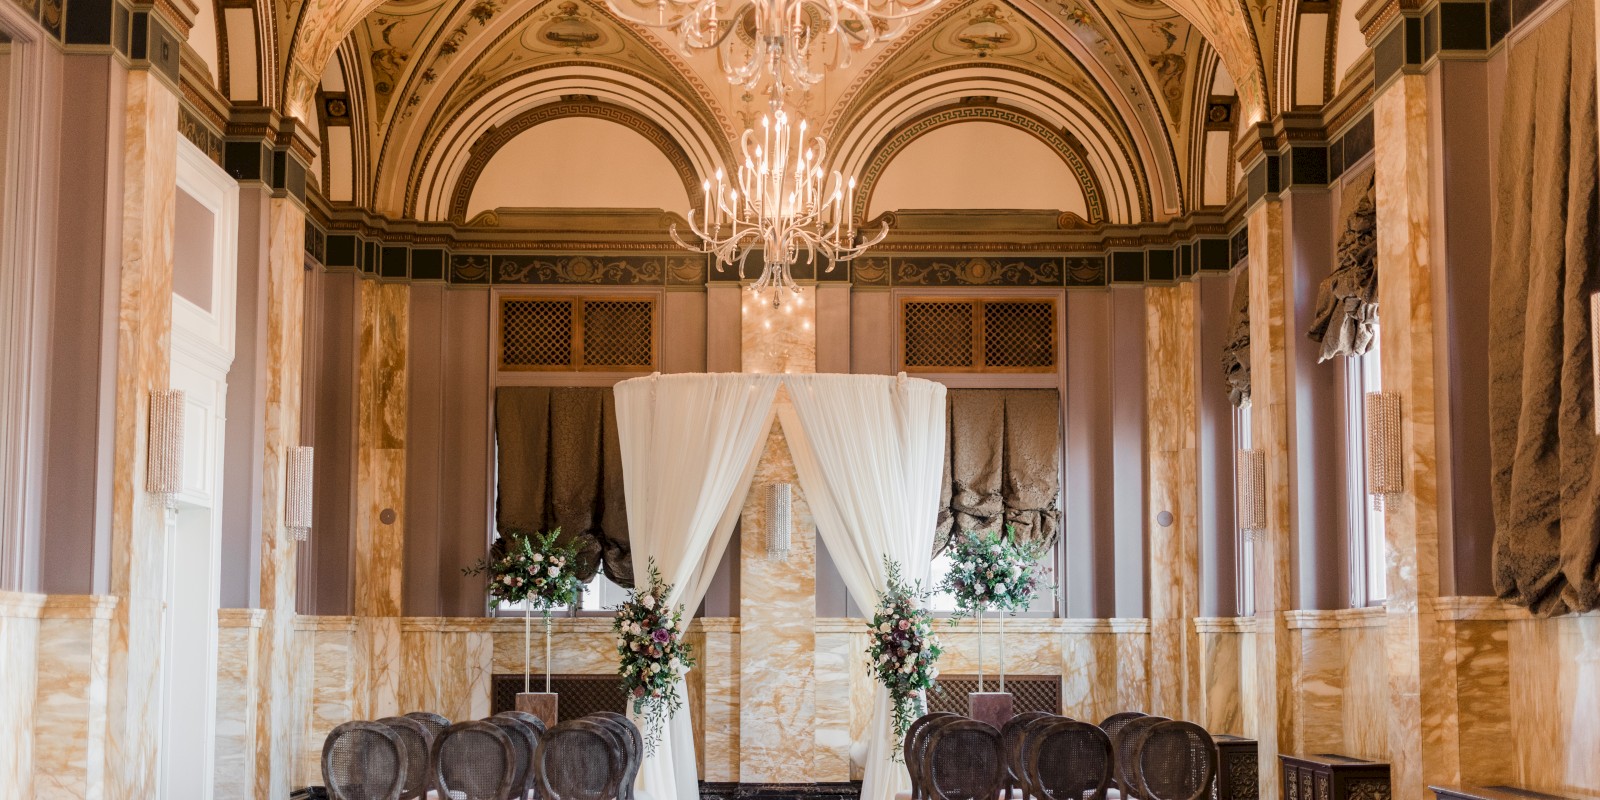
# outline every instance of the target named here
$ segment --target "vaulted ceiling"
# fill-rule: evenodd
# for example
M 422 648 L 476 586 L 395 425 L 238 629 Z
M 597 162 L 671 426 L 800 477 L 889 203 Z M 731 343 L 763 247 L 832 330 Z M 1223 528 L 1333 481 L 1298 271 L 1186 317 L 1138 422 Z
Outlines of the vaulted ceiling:
M 1201 184 L 1227 160 L 1207 153 L 1207 131 L 1235 130 L 1270 117 L 1275 107 L 1294 105 L 1272 97 L 1283 39 L 1293 39 L 1279 12 L 1314 0 L 948 0 L 916 22 L 909 34 L 857 57 L 790 102 L 829 138 L 832 164 L 870 185 L 892 159 L 921 135 L 951 125 L 982 121 L 1027 132 L 1055 152 L 1081 183 L 1083 223 L 1137 223 L 1169 219 L 1227 196 Z M 765 110 L 765 96 L 728 83 L 712 53 L 681 54 L 662 32 L 620 20 L 599 0 L 308 0 L 282 3 L 275 8 L 276 57 L 282 64 L 281 109 L 301 119 L 319 119 L 322 130 L 349 129 L 323 141 L 324 195 L 394 218 L 465 221 L 467 198 L 495 149 L 530 127 L 565 117 L 592 117 L 623 125 L 658 147 L 694 197 L 700 180 L 733 164 L 733 141 Z M 576 141 L 561 158 L 594 158 Z M 1321 12 L 1340 21 L 1337 0 Z M 994 152 L 969 154 L 974 159 L 1006 157 Z M 857 202 L 864 212 L 870 191 Z

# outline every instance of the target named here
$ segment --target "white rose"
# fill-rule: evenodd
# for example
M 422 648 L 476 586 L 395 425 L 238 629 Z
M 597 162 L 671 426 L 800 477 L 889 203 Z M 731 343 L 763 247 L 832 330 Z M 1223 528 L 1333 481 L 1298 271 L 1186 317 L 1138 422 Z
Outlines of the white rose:
M 655 609 L 656 601 L 652 594 L 644 594 L 640 600 L 642 605 L 647 609 Z
M 1007 588 L 1005 584 L 998 584 L 995 588 L 995 594 L 1002 595 L 1007 594 Z
M 551 566 L 553 567 L 548 568 L 548 575 L 551 577 L 555 577 L 559 575 L 559 568 Z
M 1022 568 L 1018 565 L 1013 565 L 1011 569 L 1011 574 L 1014 578 L 1021 576 Z
M 539 562 L 543 560 L 543 555 L 539 553 L 534 553 L 531 557 L 533 562 Z
M 879 625 L 878 630 L 885 633 L 889 632 L 890 626 L 888 622 L 885 622 Z
M 661 665 L 658 663 L 650 663 L 650 672 L 653 674 L 659 673 L 661 670 Z
M 975 593 L 980 595 L 985 593 L 985 587 L 981 584 L 977 584 L 975 587 Z

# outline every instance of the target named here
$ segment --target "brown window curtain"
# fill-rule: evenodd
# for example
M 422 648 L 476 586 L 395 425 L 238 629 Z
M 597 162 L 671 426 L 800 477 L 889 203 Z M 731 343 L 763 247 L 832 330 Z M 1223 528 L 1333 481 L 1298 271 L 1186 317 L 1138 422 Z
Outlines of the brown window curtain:
M 1237 409 L 1249 402 L 1251 390 L 1250 356 L 1249 297 L 1249 275 L 1247 267 L 1235 279 L 1231 339 L 1223 349 L 1221 364 L 1223 370 L 1231 404 Z
M 1593 0 L 1575 0 L 1553 14 L 1509 53 L 1498 169 L 1490 298 L 1489 404 L 1495 533 L 1493 573 L 1498 596 L 1543 616 L 1589 611 L 1600 607 L 1600 470 L 1593 413 L 1589 296 L 1596 287 L 1596 116 Z
M 1341 216 L 1346 222 L 1337 244 L 1335 270 L 1319 285 L 1316 313 L 1307 337 L 1321 344 L 1319 363 L 1338 356 L 1359 356 L 1368 352 L 1374 341 L 1377 322 L 1377 291 L 1376 252 L 1377 236 L 1373 174 L 1351 182 L 1354 190 L 1345 200 Z
M 951 531 L 994 530 L 1010 524 L 1019 540 L 1052 546 L 1059 534 L 1060 450 L 1060 414 L 1058 393 L 1054 390 L 951 390 L 947 395 L 947 435 L 939 521 L 935 539 L 935 556 L 947 547 Z
M 577 543 L 580 556 L 579 576 L 588 581 L 602 564 L 608 577 L 625 588 L 633 583 L 613 392 L 608 388 L 501 387 L 496 392 L 496 431 L 498 456 L 497 529 L 501 532 L 562 530 L 564 541 Z

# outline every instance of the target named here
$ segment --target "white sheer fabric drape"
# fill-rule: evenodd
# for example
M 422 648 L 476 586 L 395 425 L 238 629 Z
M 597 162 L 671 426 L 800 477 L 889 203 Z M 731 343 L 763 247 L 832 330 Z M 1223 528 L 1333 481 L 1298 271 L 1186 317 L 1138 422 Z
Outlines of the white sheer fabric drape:
M 647 564 L 652 558 L 664 581 L 675 586 L 669 603 L 685 606 L 685 624 L 703 598 L 736 523 L 772 421 L 773 400 L 779 384 L 778 376 L 734 374 L 657 375 L 620 382 L 615 388 L 619 440 L 622 455 L 631 551 L 636 579 L 644 582 Z M 669 728 L 654 756 L 644 760 L 636 786 L 654 800 L 699 800 L 691 714 L 686 705 L 668 723 Z M 688 699 L 687 686 L 679 679 L 679 696 Z
M 899 377 L 852 375 L 784 376 L 791 402 L 778 411 L 802 488 L 818 530 L 857 607 L 870 611 L 886 585 L 885 556 L 901 565 L 903 579 L 927 585 L 937 516 L 945 437 L 945 386 L 926 380 Z M 893 761 L 892 717 L 887 689 L 876 685 L 861 800 L 892 800 L 897 792 L 910 787 L 905 767 Z

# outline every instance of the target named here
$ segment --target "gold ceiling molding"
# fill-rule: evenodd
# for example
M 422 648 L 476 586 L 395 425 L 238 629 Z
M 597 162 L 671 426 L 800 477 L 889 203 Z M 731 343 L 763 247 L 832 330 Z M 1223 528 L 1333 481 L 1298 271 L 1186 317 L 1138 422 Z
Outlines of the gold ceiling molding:
M 560 119 L 577 118 L 594 118 L 621 125 L 641 135 L 665 155 L 682 181 L 692 207 L 698 207 L 702 193 L 699 178 L 687 153 L 670 133 L 654 121 L 622 106 L 604 102 L 583 100 L 565 100 L 536 107 L 491 130 L 471 146 L 471 155 L 456 185 L 451 202 L 449 219 L 457 224 L 464 223 L 472 192 L 484 169 L 500 148 L 522 133 L 538 125 Z
M 874 150 L 860 179 L 859 190 L 853 216 L 860 219 L 869 207 L 876 185 L 889 163 L 912 142 L 933 131 L 951 125 L 969 122 L 987 122 L 1001 124 L 1029 134 L 1054 151 L 1078 178 L 1085 197 L 1091 224 L 1098 224 L 1106 219 L 1104 194 L 1097 177 L 1084 161 L 1080 146 L 1040 117 L 1019 109 L 987 103 L 975 103 L 935 109 L 913 118 L 897 128 Z

